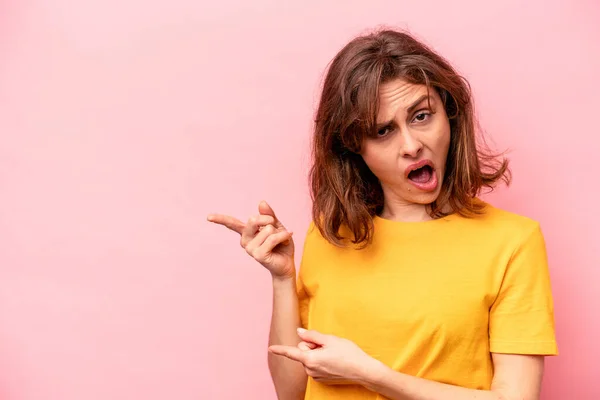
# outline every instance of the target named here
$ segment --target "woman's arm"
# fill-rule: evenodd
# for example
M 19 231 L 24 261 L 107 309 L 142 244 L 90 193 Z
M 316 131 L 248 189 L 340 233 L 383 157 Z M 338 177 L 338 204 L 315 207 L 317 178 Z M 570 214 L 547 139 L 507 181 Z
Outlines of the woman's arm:
M 284 278 L 273 278 L 273 305 L 271 325 L 269 339 L 269 345 L 283 345 L 296 346 L 300 341 L 296 331 L 300 324 L 300 318 L 295 276 Z M 307 375 L 302 364 L 283 357 L 279 357 L 269 352 L 268 363 L 278 399 L 283 400 L 301 400 L 304 396 L 307 380 Z
M 292 235 L 277 218 L 273 210 L 264 200 L 259 205 L 259 214 L 252 217 L 245 223 L 231 216 L 219 214 L 212 214 L 208 216 L 208 221 L 224 226 L 241 235 L 240 243 L 247 253 L 262 265 L 271 273 L 273 284 L 273 303 L 272 318 L 269 339 L 269 345 L 285 345 L 296 346 L 300 341 L 295 332 L 300 325 L 299 304 L 296 286 L 296 271 L 294 261 L 294 244 Z M 268 363 L 279 400 L 301 400 L 304 395 L 307 376 L 302 366 L 289 360 L 275 358 L 272 354 L 268 354 Z
M 392 400 L 539 400 L 544 365 L 544 357 L 493 353 L 494 375 L 491 391 L 482 391 L 444 384 L 415 377 L 397 372 L 382 364 L 370 371 L 362 383 L 368 389 L 381 394 Z
M 538 400 L 544 367 L 544 356 L 519 355 L 492 353 L 494 372 L 493 382 L 489 391 L 470 389 L 432 381 L 397 372 L 367 354 L 350 340 L 314 331 L 299 330 L 298 335 L 303 341 L 300 346 L 270 346 L 270 352 L 299 362 L 313 379 L 324 384 L 336 384 L 340 382 L 353 382 L 393 400 Z M 305 341 L 319 346 L 314 350 L 303 348 Z

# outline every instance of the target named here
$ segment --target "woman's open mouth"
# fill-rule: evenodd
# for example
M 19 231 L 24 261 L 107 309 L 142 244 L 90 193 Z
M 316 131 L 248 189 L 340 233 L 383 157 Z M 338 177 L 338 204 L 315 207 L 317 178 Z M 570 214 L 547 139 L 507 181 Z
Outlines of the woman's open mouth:
M 429 192 L 430 191 L 434 191 L 438 185 L 438 181 L 433 164 L 430 160 L 424 160 L 420 162 L 412 165 L 407 168 L 407 172 L 406 176 L 411 183 L 420 190 Z

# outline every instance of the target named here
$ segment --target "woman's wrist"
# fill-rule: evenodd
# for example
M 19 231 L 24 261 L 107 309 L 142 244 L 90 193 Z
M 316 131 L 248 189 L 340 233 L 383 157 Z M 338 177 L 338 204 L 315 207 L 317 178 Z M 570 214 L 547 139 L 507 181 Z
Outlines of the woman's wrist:
M 296 277 L 296 273 L 295 266 L 292 265 L 291 267 L 286 270 L 289 271 L 284 274 L 280 275 L 278 275 L 272 274 L 272 280 L 274 285 L 285 285 L 291 283 L 295 283 Z
M 380 383 L 386 379 L 385 377 L 392 371 L 388 366 L 376 359 L 372 359 L 372 361 L 363 371 L 361 375 L 360 381 L 358 383 L 367 389 L 376 392 L 380 385 Z

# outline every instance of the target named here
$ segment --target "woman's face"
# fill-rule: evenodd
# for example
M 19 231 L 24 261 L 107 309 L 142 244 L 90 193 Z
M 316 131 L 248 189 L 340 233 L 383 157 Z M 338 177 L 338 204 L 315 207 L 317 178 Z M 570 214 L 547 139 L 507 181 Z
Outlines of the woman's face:
M 400 78 L 381 85 L 379 94 L 380 108 L 377 118 L 377 137 L 367 137 L 363 144 L 361 155 L 367 165 L 381 183 L 386 201 L 393 201 L 404 205 L 417 204 L 429 204 L 436 200 L 440 192 L 444 176 L 446 160 L 450 142 L 450 125 L 444 106 L 436 90 L 430 89 L 429 94 L 426 85 L 411 84 Z

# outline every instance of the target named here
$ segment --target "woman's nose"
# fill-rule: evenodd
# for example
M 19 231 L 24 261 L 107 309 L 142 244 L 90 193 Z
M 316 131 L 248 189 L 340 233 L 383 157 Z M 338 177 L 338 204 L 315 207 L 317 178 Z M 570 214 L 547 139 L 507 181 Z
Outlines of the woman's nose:
M 420 154 L 423 148 L 423 145 L 420 140 L 414 136 L 410 134 L 410 132 L 406 131 L 402 136 L 401 150 L 401 155 L 406 158 L 417 158 Z

